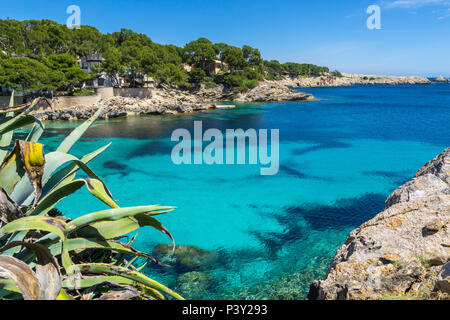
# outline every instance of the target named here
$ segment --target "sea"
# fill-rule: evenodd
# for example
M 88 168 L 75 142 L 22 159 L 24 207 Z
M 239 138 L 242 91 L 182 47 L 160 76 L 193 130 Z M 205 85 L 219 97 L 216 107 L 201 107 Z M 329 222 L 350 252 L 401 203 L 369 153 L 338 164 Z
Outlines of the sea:
M 164 267 L 149 263 L 141 270 L 148 276 L 164 284 L 190 299 L 306 299 L 311 282 L 325 277 L 329 265 L 335 253 L 351 231 L 383 210 L 385 199 L 399 186 L 411 179 L 420 167 L 450 146 L 450 83 L 436 83 L 429 85 L 386 85 L 308 88 L 295 89 L 313 94 L 317 100 L 306 102 L 287 102 L 239 104 L 235 108 L 178 115 L 156 115 L 96 121 L 70 152 L 79 157 L 111 142 L 111 147 L 88 165 L 104 180 L 120 207 L 156 204 L 176 207 L 175 211 L 157 217 L 171 233 L 179 246 L 193 246 L 202 250 L 185 250 L 187 257 L 180 257 L 177 265 Z M 259 164 L 173 164 L 171 153 L 177 142 L 170 139 L 175 129 L 185 129 L 193 133 L 194 121 L 201 121 L 204 130 L 215 128 L 224 133 L 229 129 L 279 129 L 279 172 L 275 175 L 261 175 Z M 60 202 L 57 208 L 70 218 L 106 209 L 105 205 L 84 189 Z M 129 235 L 129 239 L 137 233 L 133 246 L 137 249 L 151 254 L 158 244 L 172 244 L 167 236 L 149 226 Z M 80 122 L 46 122 L 47 129 L 42 139 L 47 153 L 53 151 L 67 134 Z M 134 263 L 137 268 L 146 262 L 138 258 Z M 181 265 L 186 260 L 197 264 Z

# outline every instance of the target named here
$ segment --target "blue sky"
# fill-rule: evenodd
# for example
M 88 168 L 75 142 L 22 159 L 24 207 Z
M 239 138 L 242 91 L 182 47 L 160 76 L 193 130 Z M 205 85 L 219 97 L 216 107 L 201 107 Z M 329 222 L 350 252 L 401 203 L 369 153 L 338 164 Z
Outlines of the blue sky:
M 101 32 L 114 32 L 123 27 L 147 34 L 154 42 L 175 44 L 181 46 L 189 41 L 204 36 L 215 42 L 224 42 L 238 46 L 247 44 L 260 49 L 265 59 L 276 59 L 282 62 L 305 62 L 328 66 L 344 72 L 377 74 L 418 75 L 430 76 L 439 75 L 450 76 L 450 0 L 334 0 L 295 0 L 270 0 L 249 1 L 243 0 L 186 0 L 182 1 L 168 0 L 107 0 L 38 1 L 34 0 L 8 1 L 1 0 L 0 18 L 25 19 L 51 19 L 64 24 L 67 19 L 66 8 L 70 5 L 78 5 L 81 9 L 82 24 L 96 26 Z M 369 30 L 366 26 L 366 21 L 369 16 L 366 12 L 367 7 L 373 4 L 379 5 L 381 9 L 381 30 Z

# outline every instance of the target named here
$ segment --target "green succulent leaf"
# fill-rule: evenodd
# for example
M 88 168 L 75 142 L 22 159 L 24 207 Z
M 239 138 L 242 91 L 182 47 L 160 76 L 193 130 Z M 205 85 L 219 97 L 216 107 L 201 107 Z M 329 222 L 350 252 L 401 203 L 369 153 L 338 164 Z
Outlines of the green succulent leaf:
M 127 269 L 122 267 L 99 263 L 94 263 L 90 264 L 79 264 L 74 267 L 82 273 L 80 274 L 103 274 L 120 276 L 134 281 L 156 290 L 174 298 L 178 300 L 184 300 L 184 298 L 175 292 L 165 286 L 154 280 L 138 272 Z
M 89 119 L 82 124 L 74 130 L 73 130 L 69 136 L 67 136 L 57 149 L 58 152 L 62 152 L 64 153 L 69 152 L 72 147 L 80 138 L 84 133 L 92 124 L 98 117 L 100 114 L 102 110 L 103 106 L 100 106 L 96 113 Z

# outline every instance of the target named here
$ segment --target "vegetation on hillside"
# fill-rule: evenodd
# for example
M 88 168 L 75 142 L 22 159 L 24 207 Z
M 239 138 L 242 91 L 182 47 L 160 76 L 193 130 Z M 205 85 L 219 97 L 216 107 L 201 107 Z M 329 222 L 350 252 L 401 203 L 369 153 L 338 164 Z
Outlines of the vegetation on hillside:
M 103 147 L 79 158 L 69 154 L 71 148 L 101 112 L 101 107 L 93 117 L 81 125 L 65 138 L 54 152 L 44 153 L 44 145 L 37 142 L 44 131 L 44 125 L 30 114 L 38 100 L 14 117 L 13 98 L 5 118 L 0 120 L 0 243 L 0 299 L 50 300 L 61 299 L 65 300 L 82 299 L 120 300 L 137 299 L 153 300 L 168 297 L 183 299 L 177 293 L 139 272 L 145 265 L 137 268 L 132 264 L 138 256 L 154 263 L 160 263 L 149 255 L 130 247 L 136 236 L 125 242 L 120 242 L 129 234 L 142 227 L 148 226 L 172 237 L 155 216 L 172 211 L 173 207 L 154 205 L 135 207 L 119 207 L 104 182 L 88 167 L 88 163 L 102 153 L 109 145 Z M 60 201 L 84 187 L 109 208 L 105 210 L 84 215 L 72 220 L 63 216 L 55 207 Z M 32 124 L 32 128 L 25 140 L 16 140 L 13 144 L 14 130 Z M 82 176 L 77 175 L 81 170 Z
M 146 35 L 126 29 L 113 33 L 103 34 L 93 27 L 87 26 L 72 30 L 65 26 L 49 20 L 37 20 L 19 21 L 7 19 L 0 21 L 0 86 L 12 88 L 18 91 L 45 91 L 59 89 L 73 89 L 96 75 L 95 73 L 105 72 L 113 79 L 120 75 L 126 76 L 133 87 L 142 84 L 143 74 L 148 75 L 163 83 L 187 88 L 197 86 L 202 83 L 209 84 L 220 84 L 242 91 L 250 89 L 261 79 L 279 79 L 282 75 L 294 77 L 318 76 L 329 72 L 328 67 L 321 67 L 310 64 L 301 64 L 290 62 L 282 64 L 276 60 L 264 61 L 258 49 L 245 45 L 241 48 L 223 43 L 214 43 L 203 37 L 186 44 L 183 48 L 172 45 L 163 45 L 155 43 Z M 106 59 L 99 68 L 94 68 L 94 74 L 88 74 L 80 68 L 77 59 L 93 53 L 99 53 Z M 228 65 L 220 75 L 202 74 L 200 65 L 207 60 L 219 60 Z M 184 63 L 194 67 L 189 73 L 183 68 Z

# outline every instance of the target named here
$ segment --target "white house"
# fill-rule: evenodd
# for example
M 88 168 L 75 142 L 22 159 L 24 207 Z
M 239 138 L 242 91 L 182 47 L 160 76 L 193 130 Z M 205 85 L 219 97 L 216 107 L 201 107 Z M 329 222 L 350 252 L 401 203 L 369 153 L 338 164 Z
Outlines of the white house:
M 117 74 L 111 76 L 104 72 L 101 72 L 98 78 L 91 80 L 87 81 L 83 86 L 89 88 L 114 87 L 120 87 L 123 83 L 123 79 Z M 96 65 L 100 65 L 105 59 L 99 54 L 91 54 L 81 58 L 80 63 L 81 69 L 88 73 L 92 73 L 91 68 Z

